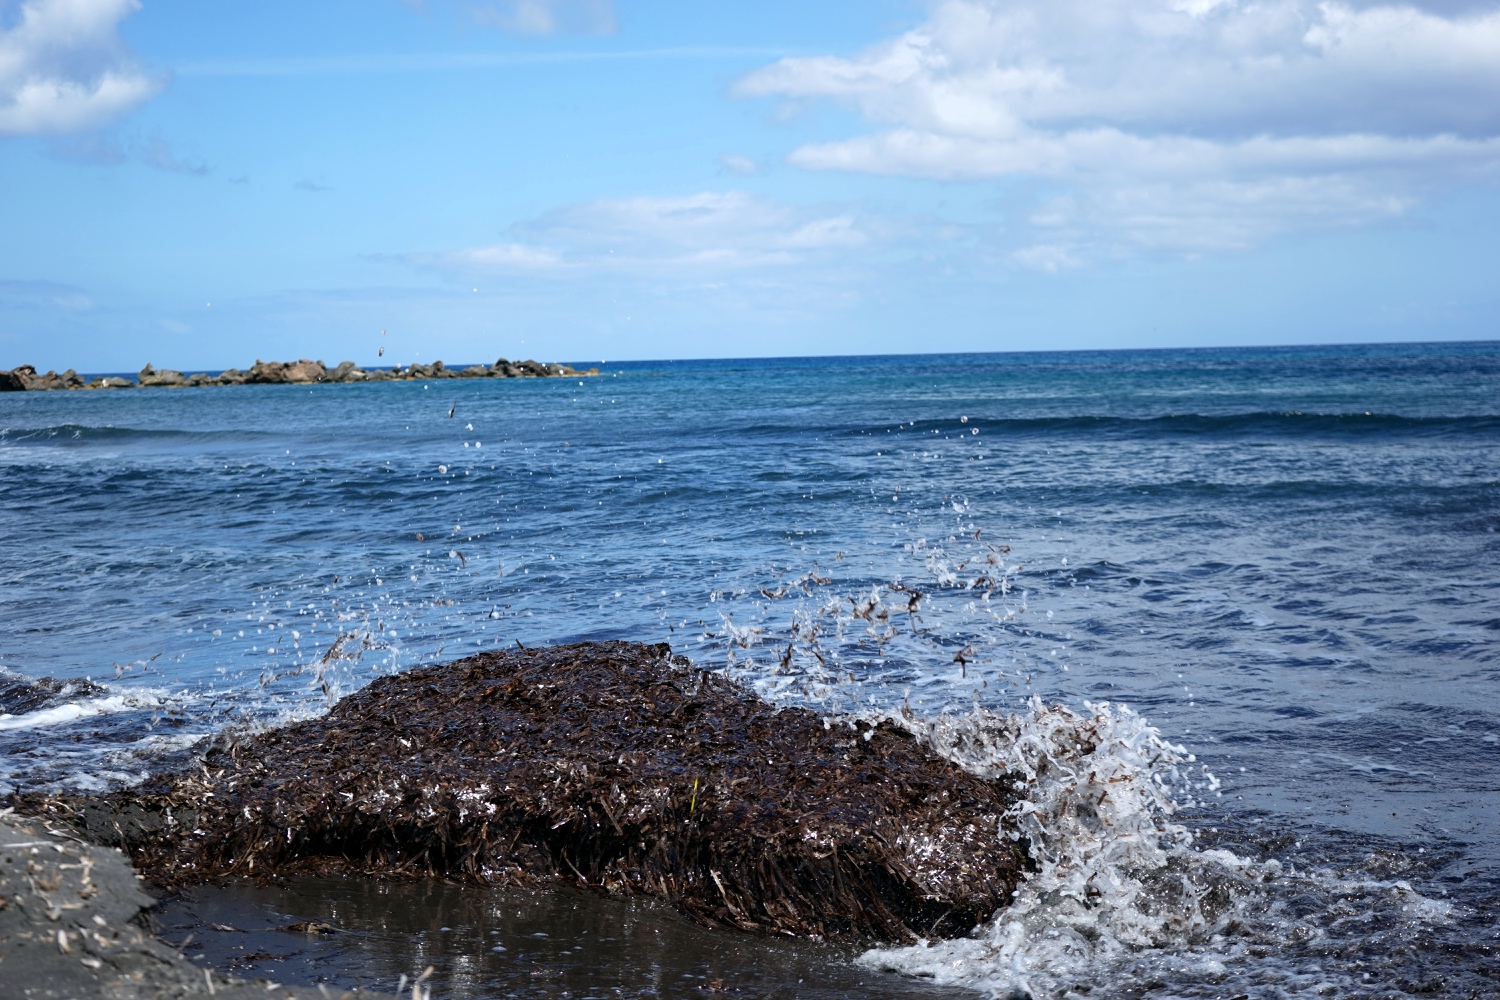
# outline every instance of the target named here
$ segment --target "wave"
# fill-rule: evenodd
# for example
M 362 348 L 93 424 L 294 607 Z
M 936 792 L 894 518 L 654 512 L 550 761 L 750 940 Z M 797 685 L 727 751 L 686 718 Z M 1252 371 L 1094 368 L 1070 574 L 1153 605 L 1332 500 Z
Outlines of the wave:
M 1104 414 L 1014 418 L 962 418 L 900 425 L 902 429 L 923 433 L 953 431 L 1029 435 L 1088 433 L 1092 435 L 1213 437 L 1384 436 L 1392 434 L 1441 437 L 1452 435 L 1500 434 L 1500 414 L 1438 415 L 1419 416 L 1366 412 L 1252 411 L 1226 414 L 1189 413 L 1130 416 Z
M 0 428 L 0 445 L 71 445 L 153 443 L 190 443 L 231 439 L 238 440 L 251 440 L 270 436 L 254 432 L 220 430 L 206 431 L 86 425 L 70 423 L 29 428 L 20 427 Z
M 118 695 L 79 702 L 71 702 L 20 715 L 0 714 L 0 731 L 42 728 L 70 723 L 84 718 L 149 707 L 138 699 L 122 695 Z
M 1280 996 L 1360 989 L 1359 971 L 1396 958 L 1403 944 L 1420 949 L 1434 929 L 1454 923 L 1459 906 L 1423 895 L 1405 881 L 1297 870 L 1280 860 L 1252 861 L 1225 849 L 1199 849 L 1192 832 L 1174 818 L 1178 811 L 1218 794 L 1218 783 L 1193 757 L 1125 707 L 1086 703 L 1082 713 L 1034 699 L 1024 714 L 1002 716 L 979 710 L 968 717 L 894 718 L 939 753 L 984 778 L 1019 777 L 1026 793 L 1008 818 L 1036 864 L 1009 905 L 964 938 L 866 951 L 860 965 L 982 991 L 994 997 L 1042 1000 L 1090 995 L 1137 995 L 1168 974 L 1185 995 L 1221 995 L 1269 990 Z M 1372 944 L 1372 928 L 1384 939 Z
M 28 713 L 62 702 L 79 695 L 86 696 L 101 693 L 103 689 L 89 681 L 82 679 L 60 680 L 52 678 L 31 679 L 13 671 L 0 668 L 0 720 L 14 715 Z
M 717 424 L 707 428 L 717 438 L 728 436 L 749 440 L 820 439 L 830 432 L 847 441 L 883 441 L 894 447 L 919 443 L 929 447 L 961 438 L 979 444 L 993 443 L 996 437 L 1074 437 L 1134 439 L 1176 438 L 1199 439 L 1358 439 L 1368 437 L 1444 438 L 1500 435 L 1500 414 L 1483 413 L 1415 415 L 1358 411 L 1253 411 L 1228 413 L 1095 413 L 1005 417 L 962 415 L 878 424 L 829 421 L 827 413 L 787 414 L 780 418 Z
M 141 781 L 153 770 L 185 762 L 185 753 L 226 721 L 221 716 L 190 723 L 184 713 L 195 699 L 185 693 L 175 695 L 166 688 L 105 685 L 82 679 L 29 678 L 0 667 L 0 796 L 13 791 L 69 788 L 83 792 L 99 792 Z
M 7 670 L 0 670 L 0 732 L 48 728 L 90 717 L 159 707 L 161 700 L 155 693 L 134 691 L 114 692 L 89 680 L 79 679 L 60 680 L 48 677 L 33 680 Z

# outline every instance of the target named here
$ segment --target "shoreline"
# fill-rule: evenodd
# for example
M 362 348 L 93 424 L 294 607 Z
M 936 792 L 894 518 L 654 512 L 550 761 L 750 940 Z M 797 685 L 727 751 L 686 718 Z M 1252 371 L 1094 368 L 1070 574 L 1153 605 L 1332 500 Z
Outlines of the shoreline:
M 300 359 L 294 362 L 258 361 L 248 369 L 229 368 L 214 376 L 204 372 L 189 374 L 173 369 L 156 369 L 148 362 L 133 380 L 118 376 L 100 376 L 88 381 L 71 368 L 60 374 L 53 370 L 39 374 L 32 365 L 21 365 L 9 370 L 0 370 L 0 392 L 144 388 L 176 388 L 260 384 L 308 384 L 449 379 L 574 377 L 599 375 L 597 367 L 581 371 L 563 363 L 540 363 L 530 359 L 513 362 L 501 357 L 491 365 L 474 365 L 451 369 L 440 360 L 425 364 L 364 369 L 348 359 L 331 368 L 320 360 Z
M 22 817 L 7 809 L 0 811 L 0 980 L 7 988 L 5 996 L 42 1000 L 72 1000 L 88 996 L 113 1000 L 142 1000 L 149 997 L 195 998 L 212 997 L 228 1000 L 346 1000 L 376 995 L 361 991 L 329 991 L 235 978 L 192 963 L 176 948 L 152 934 L 152 910 L 159 904 L 142 890 L 142 878 L 119 850 L 83 841 L 72 831 L 56 828 L 43 819 Z

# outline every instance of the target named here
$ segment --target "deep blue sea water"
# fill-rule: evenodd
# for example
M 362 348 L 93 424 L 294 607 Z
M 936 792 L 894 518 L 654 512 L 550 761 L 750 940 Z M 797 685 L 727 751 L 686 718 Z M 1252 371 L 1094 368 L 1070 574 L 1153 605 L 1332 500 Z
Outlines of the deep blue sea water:
M 1500 995 L 1500 343 L 612 363 L 596 378 L 0 394 L 0 668 L 29 678 L 92 679 L 0 719 L 0 790 L 58 783 L 90 788 L 129 780 L 212 730 L 308 715 L 379 674 L 500 645 L 614 637 L 667 642 L 704 666 L 730 669 L 774 698 L 835 711 L 911 709 L 926 719 L 983 709 L 1026 718 L 1033 695 L 1086 715 L 1085 702 L 1128 706 L 1197 760 L 1175 791 L 1198 851 L 1274 866 L 1231 921 L 1144 941 L 1064 919 L 1081 976 L 1044 948 L 869 959 L 876 965 L 991 992 L 1103 996 Z

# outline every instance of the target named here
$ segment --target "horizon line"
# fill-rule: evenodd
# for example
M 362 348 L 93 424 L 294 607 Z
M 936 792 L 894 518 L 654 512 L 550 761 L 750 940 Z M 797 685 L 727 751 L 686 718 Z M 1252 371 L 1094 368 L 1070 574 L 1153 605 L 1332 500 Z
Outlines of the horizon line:
M 829 361 L 962 356 L 1062 355 L 1230 351 L 1243 350 L 1313 350 L 1334 348 L 1423 347 L 1500 345 L 1500 337 L 1467 339 L 1361 341 L 1351 342 L 1273 343 L 1117 347 L 1042 348 L 980 351 L 965 350 L 847 354 L 751 355 L 716 357 L 662 357 L 585 360 L 551 359 L 540 363 L 595 366 L 608 364 L 631 365 L 794 361 Z M 357 365 L 364 371 L 408 368 L 415 364 L 431 364 L 443 359 L 435 358 L 427 362 L 416 360 L 386 364 Z M 164 369 L 189 373 L 217 374 L 225 371 L 249 369 L 187 366 Z M 77 374 L 97 376 L 136 375 L 139 370 L 83 370 L 72 368 Z M 445 368 L 456 369 L 469 364 L 443 361 Z M 0 371 L 8 371 L 31 362 L 22 362 Z M 146 362 L 157 370 L 164 370 L 152 362 Z M 507 360 L 532 360 L 518 356 Z M 477 361 L 473 364 L 492 364 L 488 361 Z

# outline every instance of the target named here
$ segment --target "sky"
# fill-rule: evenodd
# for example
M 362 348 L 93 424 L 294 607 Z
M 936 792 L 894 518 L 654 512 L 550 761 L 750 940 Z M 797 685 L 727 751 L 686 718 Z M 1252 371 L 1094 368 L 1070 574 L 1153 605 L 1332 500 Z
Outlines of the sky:
M 0 365 L 96 371 L 245 367 L 258 358 L 467 363 L 530 357 L 548 361 L 1500 339 L 1500 0 L 1436 0 L 1391 4 L 1322 0 L 759 0 L 300 0 L 0 0 Z

